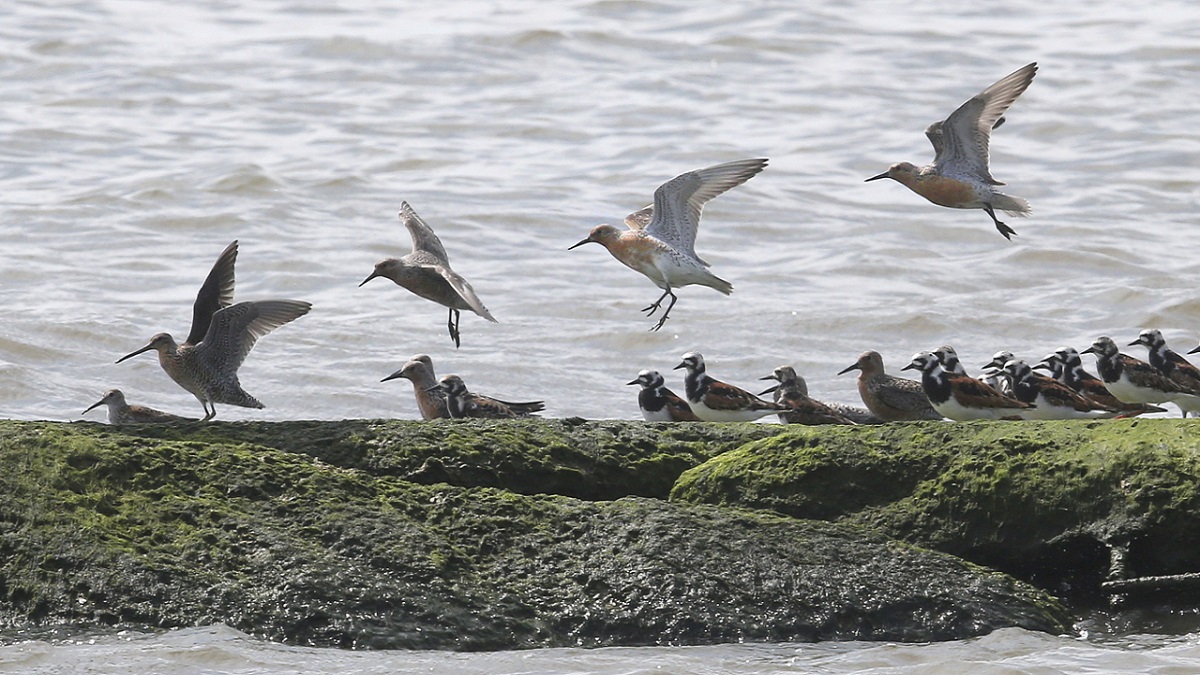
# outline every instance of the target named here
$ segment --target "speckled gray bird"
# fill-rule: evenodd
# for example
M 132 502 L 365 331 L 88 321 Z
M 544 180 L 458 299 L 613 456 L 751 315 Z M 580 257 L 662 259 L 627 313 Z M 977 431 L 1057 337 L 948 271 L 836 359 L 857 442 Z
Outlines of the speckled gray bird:
M 177 344 L 169 333 L 159 333 L 145 346 L 118 359 L 117 363 L 150 350 L 157 351 L 161 367 L 177 383 L 200 401 L 205 411 L 204 422 L 216 416 L 215 403 L 262 409 L 266 406 L 241 388 L 237 371 L 258 339 L 280 326 L 306 314 L 311 308 L 310 303 L 293 300 L 248 301 L 232 304 L 234 285 L 234 269 L 238 243 L 236 239 L 222 252 L 199 291 L 193 309 L 193 322 L 187 338 L 182 345 Z
M 360 283 L 360 287 L 376 277 L 384 277 L 419 296 L 447 307 L 449 311 L 447 327 L 456 347 L 460 346 L 459 320 L 461 310 L 469 309 L 490 322 L 498 323 L 481 301 L 470 284 L 451 268 L 445 248 L 430 226 L 419 217 L 407 202 L 402 202 L 399 217 L 410 233 L 413 243 L 412 252 L 400 258 L 388 258 L 377 263 L 372 273 Z
M 840 371 L 839 375 L 855 370 L 861 371 L 856 384 L 864 404 L 873 414 L 885 421 L 926 420 L 940 420 L 944 418 L 932 406 L 919 381 L 889 375 L 885 371 L 882 357 L 877 351 L 869 350 L 860 354 L 856 362 Z
M 101 399 L 83 411 L 84 414 L 102 405 L 107 406 L 109 424 L 115 425 L 157 423 L 174 423 L 196 421 L 193 419 L 175 415 L 140 405 L 129 405 L 126 401 L 124 394 L 118 389 L 109 389 Z

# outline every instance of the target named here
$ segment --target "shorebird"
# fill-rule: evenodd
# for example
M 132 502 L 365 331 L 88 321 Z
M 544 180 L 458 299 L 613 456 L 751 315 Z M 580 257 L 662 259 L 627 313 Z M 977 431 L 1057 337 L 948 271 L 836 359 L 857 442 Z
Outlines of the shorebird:
M 1003 395 L 983 382 L 965 375 L 948 372 L 944 369 L 938 357 L 932 352 L 919 352 L 913 356 L 911 362 L 901 370 L 916 369 L 922 373 L 922 386 L 933 407 L 942 415 L 956 421 L 965 421 L 979 419 L 1020 419 L 1023 412 L 1035 406 Z
M 953 347 L 949 345 L 942 345 L 931 352 L 938 358 L 940 365 L 944 370 L 952 374 L 965 375 L 966 371 Z
M 83 411 L 84 414 L 102 405 L 108 406 L 108 423 L 114 425 L 150 423 L 171 423 L 192 421 L 196 420 L 163 412 L 144 406 L 127 404 L 124 394 L 119 389 L 109 389 L 101 399 Z
M 411 357 L 402 367 L 380 381 L 385 382 L 400 378 L 408 379 L 412 383 L 418 408 L 424 420 L 441 419 L 450 417 L 447 406 L 445 392 L 436 387 L 437 383 L 431 359 L 428 355 L 418 354 Z
M 597 243 L 605 247 L 614 258 L 648 278 L 664 291 L 656 301 L 642 310 L 649 316 L 654 314 L 668 296 L 671 301 L 652 330 L 658 331 L 666 321 L 677 300 L 674 289 L 694 284 L 707 286 L 729 296 L 733 289 L 732 285 L 708 271 L 709 264 L 696 254 L 694 246 L 703 207 L 709 200 L 746 181 L 763 170 L 768 159 L 744 159 L 684 173 L 661 185 L 655 192 L 653 205 L 631 214 L 625 218 L 626 230 L 607 224 L 597 225 L 584 239 L 569 247 L 568 251 L 587 243 Z
M 1185 418 L 1189 412 L 1196 413 L 1200 412 L 1200 370 L 1185 358 L 1167 347 L 1165 340 L 1158 329 L 1146 329 L 1141 332 L 1138 339 L 1128 346 L 1142 345 L 1149 349 L 1148 361 L 1157 371 L 1179 386 L 1183 392 L 1172 400 L 1181 410 Z
M 447 307 L 449 311 L 447 325 L 449 333 L 457 348 L 460 344 L 459 322 L 461 310 L 469 309 L 490 322 L 498 323 L 483 304 L 470 284 L 451 268 L 445 248 L 430 226 L 419 217 L 407 202 L 402 202 L 399 217 L 409 232 L 413 243 L 412 252 L 400 258 L 388 258 L 377 263 L 372 273 L 360 283 L 360 287 L 376 277 L 388 278 L 398 285 L 421 297 Z
M 456 375 L 447 375 L 442 377 L 434 387 L 444 392 L 450 417 L 455 419 L 474 418 L 501 419 L 536 416 L 534 413 L 543 409 L 545 405 L 540 401 L 517 404 L 509 404 L 499 400 L 470 392 L 461 378 Z
M 1035 373 L 1027 363 L 1018 359 L 1011 359 L 1003 366 L 1003 370 L 1009 381 L 1013 397 L 1026 403 L 1035 404 L 1034 408 L 1023 413 L 1022 418 L 1047 420 L 1056 419 L 1099 418 L 1114 417 L 1119 410 L 1101 405 L 1083 396 L 1058 380 Z
M 237 370 L 258 339 L 280 326 L 304 315 L 312 308 L 309 302 L 290 300 L 246 301 L 231 305 L 234 288 L 234 268 L 238 243 L 236 239 L 221 253 L 201 288 L 193 306 L 193 319 L 190 332 L 182 345 L 177 345 L 171 335 L 165 332 L 155 335 L 147 345 L 118 359 L 117 363 L 150 350 L 157 351 L 161 367 L 178 384 L 191 393 L 201 402 L 205 412 L 204 422 L 216 416 L 215 403 L 262 409 L 266 406 L 242 389 L 237 374 Z
M 1166 412 L 1166 409 L 1145 403 L 1133 403 L 1120 400 L 1111 393 L 1101 379 L 1083 369 L 1081 356 L 1078 351 L 1070 347 L 1062 347 L 1042 359 L 1033 369 L 1044 369 L 1050 371 L 1053 377 L 1098 405 L 1119 411 L 1116 417 L 1130 417 L 1148 413 Z
M 860 396 L 871 413 L 885 421 L 922 420 L 940 420 L 944 418 L 932 406 L 920 382 L 886 374 L 882 358 L 878 352 L 872 350 L 863 352 L 855 363 L 840 371 L 839 375 L 855 370 L 860 371 L 857 383 Z
M 778 384 L 763 391 L 759 395 L 774 393 L 774 402 L 787 406 L 790 410 L 779 412 L 780 421 L 786 424 L 820 425 L 833 424 L 852 425 L 856 422 L 827 405 L 808 396 L 806 383 L 791 366 L 778 366 L 771 374 L 759 379 L 766 380 L 776 380 Z
M 1112 339 L 1106 336 L 1101 336 L 1095 340 L 1091 346 L 1083 351 L 1084 354 L 1094 354 L 1096 358 L 1097 370 L 1107 389 L 1120 400 L 1133 403 L 1147 403 L 1154 404 L 1172 401 L 1184 391 L 1179 386 L 1148 363 L 1119 352 L 1119 348 Z
M 686 369 L 685 382 L 685 391 L 687 400 L 694 414 L 704 421 L 713 422 L 730 422 L 753 421 L 765 416 L 787 410 L 787 406 L 763 400 L 747 391 L 732 385 L 716 380 L 707 374 L 703 356 L 696 352 L 689 352 L 683 355 L 681 362 L 674 369 Z
M 893 164 L 887 171 L 865 180 L 892 178 L 936 205 L 963 209 L 982 208 L 992 219 L 997 230 L 1009 240 L 1017 232 L 996 218 L 995 208 L 1012 215 L 1024 217 L 1031 212 L 1027 200 L 997 191 L 995 187 L 1005 184 L 994 179 L 989 171 L 989 144 L 991 131 L 1003 123 L 1005 112 L 1030 84 L 1037 70 L 1037 63 L 1031 63 L 1005 77 L 964 103 L 945 120 L 933 123 L 925 131 L 936 153 L 933 163 L 922 168 L 907 162 Z
M 415 397 L 423 419 L 427 420 L 447 418 L 451 417 L 447 402 L 446 392 L 438 386 L 431 357 L 425 354 L 413 355 L 399 370 L 380 380 L 384 382 L 400 378 L 408 379 L 413 383 Z M 517 413 L 532 413 L 540 411 L 545 407 L 542 401 L 527 402 L 510 402 L 497 400 Z
M 641 385 L 638 400 L 641 412 L 645 421 L 702 421 L 692 411 L 686 400 L 678 396 L 665 386 L 665 379 L 658 371 L 641 370 L 636 379 L 626 384 L 631 385 Z
M 982 377 L 980 379 L 1007 396 L 1013 396 L 1011 379 L 1006 373 L 1004 368 L 1007 363 L 1015 359 L 1014 355 L 1010 351 L 1002 350 L 995 353 L 989 363 L 985 364 L 981 370 Z

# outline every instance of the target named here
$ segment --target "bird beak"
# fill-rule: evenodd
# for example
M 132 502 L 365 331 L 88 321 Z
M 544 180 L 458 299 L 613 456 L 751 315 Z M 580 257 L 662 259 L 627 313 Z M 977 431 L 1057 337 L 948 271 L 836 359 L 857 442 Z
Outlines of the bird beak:
M 584 239 L 569 247 L 567 250 L 572 250 L 584 244 L 594 242 L 594 240 L 589 237 Z
M 681 362 L 681 363 L 674 367 L 673 370 L 677 370 L 686 367 L 686 362 Z
M 80 414 L 85 414 L 95 408 L 103 404 L 104 403 L 103 399 L 92 405 L 86 409 Z
M 374 278 L 375 278 L 381 275 L 377 271 L 373 271 L 368 277 L 361 282 L 358 286 L 361 287 L 366 283 Z
M 1031 366 L 1031 369 L 1038 369 L 1051 370 L 1051 367 L 1049 363 L 1045 361 L 1041 361 L 1035 365 Z
M 444 390 L 441 384 L 436 384 L 432 386 L 425 389 L 425 391 L 430 392 L 440 391 L 444 391 Z
M 762 396 L 775 391 L 779 388 L 780 385 L 776 385 L 765 390 L 759 393 L 758 396 Z M 762 379 L 767 379 L 766 377 Z
M 900 370 L 904 371 L 905 370 L 916 369 L 917 367 L 915 364 L 911 363 L 901 368 Z
M 379 381 L 384 382 L 403 377 L 401 374 L 404 368 L 396 371 Z
M 1190 354 L 1195 354 L 1200 353 L 1200 346 L 1198 346 L 1186 353 Z
M 888 170 L 882 173 L 869 178 L 863 182 L 869 182 L 881 179 L 890 177 Z
M 626 383 L 626 385 L 633 385 L 640 384 L 639 380 L 636 380 L 636 379 L 632 381 Z
M 853 370 L 859 369 L 861 367 L 856 363 L 855 363 L 838 372 L 837 375 L 844 374 Z
M 774 380 L 778 381 L 778 377 L 777 377 L 773 374 L 762 377 L 758 379 L 763 380 Z
M 145 346 L 118 359 L 115 363 L 120 363 L 132 357 L 153 349 L 153 342 Z
M 1127 345 L 1128 346 L 1135 346 L 1143 344 L 1143 343 L 1140 338 L 1139 339 L 1132 342 Z
M 1082 354 L 1094 354 L 1095 350 L 1094 346 L 1092 346 L 1080 352 Z

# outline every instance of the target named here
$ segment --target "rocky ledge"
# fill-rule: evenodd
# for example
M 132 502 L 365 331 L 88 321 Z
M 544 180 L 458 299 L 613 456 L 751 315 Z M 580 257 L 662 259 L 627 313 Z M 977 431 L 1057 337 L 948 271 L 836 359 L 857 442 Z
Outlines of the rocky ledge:
M 851 428 L 530 420 L 522 421 L 216 423 L 115 428 L 91 423 L 0 422 L 0 627 L 9 635 L 40 629 L 93 630 L 106 626 L 173 627 L 221 622 L 256 635 L 301 644 L 348 647 L 478 649 L 840 639 L 933 640 L 966 638 L 1008 625 L 1054 632 L 1068 630 L 1071 614 L 1050 594 L 980 562 L 1053 588 L 1065 578 L 1054 566 L 1097 572 L 1118 548 L 1130 563 L 1167 573 L 1188 567 L 1196 555 L 1195 425 L 1172 420 L 1089 424 L 920 424 Z

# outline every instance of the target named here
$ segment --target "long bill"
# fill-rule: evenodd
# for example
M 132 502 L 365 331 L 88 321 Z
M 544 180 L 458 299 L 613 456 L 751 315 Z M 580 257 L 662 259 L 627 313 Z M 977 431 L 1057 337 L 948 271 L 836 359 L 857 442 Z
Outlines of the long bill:
M 93 404 L 82 412 L 81 414 L 85 414 L 90 411 L 96 408 L 105 403 L 104 399 L 102 399 Z
M 837 375 L 841 375 L 850 372 L 850 371 L 860 369 L 860 366 L 856 363 L 845 368 L 837 373 Z
M 884 172 L 864 180 L 864 182 L 869 182 L 890 177 L 888 171 Z
M 584 244 L 588 243 L 592 243 L 595 241 L 589 237 L 584 239 L 569 247 L 567 250 L 572 250 Z
M 380 275 L 377 271 L 373 271 L 368 277 L 361 282 L 358 286 L 361 287 L 366 283 Z
M 118 359 L 115 363 L 120 363 L 132 357 L 153 349 L 154 349 L 153 342 L 145 346 Z
M 775 385 L 759 393 L 758 396 L 762 396 L 766 394 L 774 392 L 779 389 L 780 385 Z M 761 379 L 767 379 L 766 377 Z

